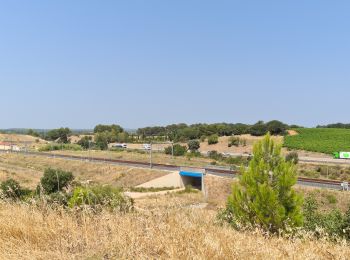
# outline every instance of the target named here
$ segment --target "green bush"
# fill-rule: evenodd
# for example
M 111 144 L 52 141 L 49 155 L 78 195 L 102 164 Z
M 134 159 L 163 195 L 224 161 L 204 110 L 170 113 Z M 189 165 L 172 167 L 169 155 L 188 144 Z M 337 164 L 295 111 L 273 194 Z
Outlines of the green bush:
M 188 142 L 188 147 L 191 152 L 193 152 L 197 151 L 200 147 L 200 142 L 197 140 L 191 140 L 189 141 Z
M 327 194 L 326 197 L 329 204 L 336 204 L 337 202 L 337 197 L 336 199 L 335 195 L 331 194 Z
M 187 150 L 186 146 L 183 146 L 179 144 L 175 144 L 175 146 L 174 144 L 172 149 L 172 146 L 170 146 L 166 147 L 164 151 L 166 152 L 164 153 L 170 155 L 172 154 L 172 150 L 173 148 L 174 156 L 183 156 L 187 151 Z
M 222 154 L 217 152 L 216 150 L 212 150 L 214 151 L 209 151 L 208 153 L 208 157 L 211 159 L 217 160 L 219 161 L 223 159 L 224 158 Z
M 60 144 L 48 144 L 43 146 L 39 148 L 39 151 L 43 152 L 46 151 L 51 151 L 64 150 L 81 151 L 82 149 L 82 147 L 80 145 L 76 144 L 68 144 L 62 143 Z
M 86 150 L 91 148 L 95 145 L 94 144 L 92 141 L 92 136 L 85 136 L 81 138 L 77 143 L 79 145 L 84 149 Z
M 73 174 L 71 172 L 67 172 L 59 169 L 53 169 L 50 168 L 46 169 L 43 176 L 40 181 L 40 186 L 38 186 L 39 191 L 41 186 L 43 190 L 46 194 L 49 194 L 59 192 L 66 188 L 70 185 L 74 178 Z
M 191 193 L 195 193 L 199 192 L 199 190 L 192 187 L 192 185 L 186 185 L 184 190 L 179 191 L 176 193 L 180 194 Z
M 298 153 L 293 151 L 293 152 L 288 153 L 285 158 L 285 159 L 287 162 L 291 162 L 295 164 L 298 164 L 299 160 L 299 158 Z
M 313 196 L 310 196 L 305 199 L 305 202 L 303 207 L 304 221 L 304 228 L 309 231 L 313 232 L 316 237 L 324 236 L 323 232 L 327 234 L 334 239 L 338 237 L 343 237 L 347 238 L 348 233 L 350 227 L 347 223 L 347 216 L 345 213 L 344 217 L 339 210 L 334 210 L 328 213 L 322 213 L 318 211 L 318 204 L 316 200 Z
M 208 139 L 208 144 L 210 145 L 217 144 L 219 139 L 218 135 L 216 134 L 209 136 Z
M 235 146 L 237 146 L 238 147 L 240 143 L 240 138 L 235 136 L 231 136 L 229 139 L 228 143 L 228 147 Z
M 95 187 L 86 188 L 82 187 L 78 187 L 74 189 L 73 194 L 68 203 L 69 207 L 73 208 L 75 207 L 88 206 L 95 209 L 98 209 L 102 207 L 107 208 L 111 210 L 117 210 L 121 212 L 128 212 L 133 209 L 133 201 L 131 198 L 124 196 L 120 189 L 114 188 L 110 186 L 93 186 Z
M 29 194 L 32 191 L 25 189 L 23 189 L 17 181 L 13 179 L 9 179 L 1 183 L 0 188 L 4 197 L 5 198 L 12 199 L 17 200 L 15 199 L 20 199 L 24 196 Z

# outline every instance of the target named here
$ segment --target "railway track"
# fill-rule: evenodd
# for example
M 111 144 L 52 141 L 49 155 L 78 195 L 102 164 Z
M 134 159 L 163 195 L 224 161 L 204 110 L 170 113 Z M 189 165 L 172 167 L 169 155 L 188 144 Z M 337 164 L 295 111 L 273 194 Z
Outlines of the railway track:
M 149 168 L 151 167 L 155 169 L 176 171 L 181 169 L 183 167 L 196 169 L 193 167 L 183 166 L 166 164 L 154 163 L 151 164 L 146 162 L 135 161 L 115 159 L 111 159 L 94 157 L 79 156 L 71 155 L 58 154 L 39 152 L 25 152 L 21 151 L 15 153 L 33 156 L 41 156 L 51 158 L 59 158 L 69 160 L 74 160 L 104 163 L 133 166 L 145 168 Z M 330 189 L 341 190 L 342 188 L 342 182 L 334 180 L 314 179 L 312 178 L 298 177 L 298 184 L 306 186 L 318 187 Z M 238 171 L 217 168 L 209 167 L 203 167 L 206 173 L 218 176 L 224 177 L 228 177 L 233 178 L 238 176 Z M 0 152 L 6 152 L 5 150 Z

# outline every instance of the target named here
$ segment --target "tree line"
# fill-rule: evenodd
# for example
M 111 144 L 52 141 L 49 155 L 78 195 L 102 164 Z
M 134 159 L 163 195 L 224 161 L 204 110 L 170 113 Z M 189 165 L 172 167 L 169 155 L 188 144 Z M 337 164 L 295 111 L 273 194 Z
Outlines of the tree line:
M 169 140 L 177 142 L 180 141 L 184 141 L 196 139 L 213 135 L 224 136 L 239 135 L 246 134 L 250 134 L 256 136 L 262 136 L 269 132 L 273 135 L 285 135 L 288 128 L 294 128 L 299 126 L 293 125 L 289 125 L 277 120 L 273 120 L 268 122 L 259 121 L 252 125 L 240 123 L 225 123 L 203 124 L 196 124 L 188 125 L 183 123 L 177 124 L 173 124 L 165 126 L 159 126 L 139 128 L 136 133 L 143 138 L 152 136 L 155 137 L 167 137 Z

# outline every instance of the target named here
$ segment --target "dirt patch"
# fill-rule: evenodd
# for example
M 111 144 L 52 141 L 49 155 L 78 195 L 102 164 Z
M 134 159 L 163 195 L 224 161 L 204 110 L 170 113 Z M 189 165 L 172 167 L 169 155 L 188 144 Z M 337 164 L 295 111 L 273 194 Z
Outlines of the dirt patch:
M 293 130 L 287 130 L 288 135 L 293 136 L 300 134 L 296 131 L 294 130 Z

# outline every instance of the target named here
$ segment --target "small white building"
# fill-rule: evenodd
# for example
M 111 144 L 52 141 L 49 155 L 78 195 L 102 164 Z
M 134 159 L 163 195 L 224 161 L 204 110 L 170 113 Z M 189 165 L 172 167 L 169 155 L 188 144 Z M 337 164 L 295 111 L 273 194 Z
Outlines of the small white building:
M 4 142 L 0 142 L 0 150 L 7 151 L 20 151 L 20 147 L 19 147 L 16 145 L 14 145 L 10 143 Z

